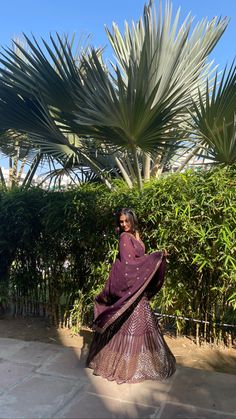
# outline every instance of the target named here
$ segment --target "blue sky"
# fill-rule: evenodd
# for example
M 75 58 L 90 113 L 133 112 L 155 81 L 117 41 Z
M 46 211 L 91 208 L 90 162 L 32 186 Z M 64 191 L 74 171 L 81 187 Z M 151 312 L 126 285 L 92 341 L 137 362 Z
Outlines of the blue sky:
M 92 34 L 92 42 L 94 46 L 105 46 L 108 44 L 104 28 L 106 26 L 111 29 L 112 21 L 116 22 L 121 30 L 123 30 L 125 19 L 129 24 L 133 20 L 136 22 L 142 14 L 145 1 L 141 0 L 53 0 L 12 0 L 10 1 L 1 1 L 0 46 L 11 46 L 11 40 L 23 32 L 30 36 L 32 32 L 37 38 L 42 37 L 48 41 L 50 33 L 55 34 L 54 32 L 72 34 L 75 32 L 78 38 L 82 35 Z M 228 16 L 230 20 L 228 27 L 212 53 L 211 57 L 221 70 L 227 63 L 231 63 L 236 54 L 236 2 L 232 0 L 172 0 L 174 14 L 180 6 L 181 10 L 180 19 L 181 23 L 190 11 L 195 18 L 195 23 L 205 17 L 211 19 L 215 16 Z M 112 58 L 112 53 L 107 46 L 107 56 Z M 158 0 L 155 1 L 156 8 L 158 8 Z
M 93 34 L 93 42 L 95 46 L 106 45 L 107 41 L 104 26 L 111 28 L 112 21 L 115 21 L 122 30 L 125 21 L 137 21 L 142 14 L 145 1 L 141 0 L 55 0 L 12 0 L 1 2 L 0 45 L 9 46 L 12 38 L 24 32 L 28 35 L 32 33 L 37 37 L 42 37 L 48 40 L 50 32 L 55 34 L 55 32 L 72 34 L 75 31 L 78 37 L 82 34 Z M 195 21 L 201 20 L 204 16 L 210 19 L 215 16 L 227 16 L 231 18 L 228 28 L 214 50 L 212 56 L 215 60 L 222 68 L 227 62 L 231 62 L 236 52 L 236 2 L 232 0 L 172 0 L 173 7 L 173 11 L 176 12 L 177 8 L 181 7 L 181 21 L 185 18 L 189 12 L 195 17 Z M 158 0 L 154 3 L 158 8 Z

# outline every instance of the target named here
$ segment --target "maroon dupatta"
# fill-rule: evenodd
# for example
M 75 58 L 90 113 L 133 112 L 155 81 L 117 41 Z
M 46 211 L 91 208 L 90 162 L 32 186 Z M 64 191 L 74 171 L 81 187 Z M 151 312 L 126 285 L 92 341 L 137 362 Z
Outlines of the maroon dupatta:
M 124 232 L 120 235 L 119 248 L 119 253 L 116 260 L 113 264 L 107 281 L 104 290 L 95 298 L 94 315 L 94 330 L 102 333 L 122 314 L 131 306 L 143 292 L 147 292 L 149 296 L 153 295 L 160 290 L 164 280 L 165 264 L 165 257 L 162 252 L 154 252 L 150 254 L 145 254 L 145 249 L 143 243 L 135 238 L 132 234 Z

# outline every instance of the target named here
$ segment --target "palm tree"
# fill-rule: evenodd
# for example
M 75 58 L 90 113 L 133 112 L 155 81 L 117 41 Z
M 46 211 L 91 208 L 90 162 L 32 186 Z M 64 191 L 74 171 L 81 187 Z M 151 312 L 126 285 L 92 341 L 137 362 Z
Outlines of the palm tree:
M 196 154 L 200 154 L 216 163 L 221 163 L 229 165 L 236 163 L 236 68 L 234 60 L 227 74 L 227 65 L 225 68 L 219 82 L 219 75 L 216 73 L 213 89 L 209 89 L 208 81 L 204 91 L 198 93 L 198 100 L 193 102 L 193 108 L 191 112 L 192 116 L 192 122 L 190 128 L 198 140 L 199 146 Z
M 160 171 L 159 164 L 164 161 L 168 149 L 179 147 L 186 138 L 185 127 L 189 117 L 185 109 L 192 104 L 192 98 L 197 98 L 198 88 L 201 92 L 205 77 L 210 74 L 211 63 L 207 63 L 207 57 L 227 27 L 228 19 L 202 20 L 192 29 L 192 17 L 188 16 L 178 30 L 179 10 L 172 21 L 172 5 L 167 1 L 163 15 L 160 3 L 158 19 L 152 3 L 145 7 L 143 16 L 135 26 L 133 22 L 131 29 L 126 23 L 124 36 L 114 23 L 112 33 L 107 28 L 107 34 L 116 56 L 117 64 L 110 69 L 103 63 L 101 52 L 92 48 L 85 50 L 75 59 L 71 44 L 67 38 L 57 35 L 57 41 L 51 37 L 52 48 L 43 40 L 46 53 L 36 41 L 25 37 L 30 53 L 18 45 L 25 60 L 18 57 L 11 49 L 5 50 L 0 61 L 4 67 L 0 71 L 0 128 L 17 130 L 30 133 L 32 139 L 44 152 L 49 153 L 59 159 L 72 162 L 76 165 L 88 166 L 111 188 L 108 165 L 115 166 L 115 172 L 126 180 L 130 187 L 137 182 L 141 190 L 143 180 Z M 98 144 L 102 157 L 106 156 L 106 166 L 101 165 L 96 156 L 96 150 L 88 152 L 90 143 Z
M 12 188 L 16 186 L 21 186 L 21 188 L 27 188 L 31 186 L 33 178 L 39 166 L 43 161 L 44 157 L 39 148 L 32 143 L 28 135 L 10 130 L 0 133 L 0 154 L 8 158 L 9 166 L 8 181 L 4 176 L 0 166 L 0 183 L 3 189 Z M 24 170 L 26 172 L 23 177 Z

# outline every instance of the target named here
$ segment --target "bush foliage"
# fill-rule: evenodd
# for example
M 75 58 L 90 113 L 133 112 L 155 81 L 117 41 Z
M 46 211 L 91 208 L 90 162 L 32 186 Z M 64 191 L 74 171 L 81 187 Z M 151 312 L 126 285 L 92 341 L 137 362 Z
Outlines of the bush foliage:
M 221 324 L 235 324 L 236 290 L 236 167 L 215 169 L 205 172 L 197 173 L 192 171 L 167 175 L 158 180 L 146 183 L 142 193 L 135 189 L 130 190 L 122 183 L 117 183 L 116 191 L 110 192 L 103 185 L 93 184 L 84 185 L 73 191 L 47 193 L 39 189 L 24 191 L 16 190 L 0 193 L 0 305 L 8 304 L 14 314 L 48 315 L 52 321 L 63 326 L 79 328 L 82 323 L 91 321 L 94 297 L 104 284 L 111 264 L 116 255 L 118 242 L 114 227 L 114 213 L 118 208 L 130 206 L 134 208 L 139 218 L 141 235 L 146 245 L 147 252 L 165 248 L 169 251 L 169 260 L 165 285 L 152 302 L 153 307 L 161 313 L 177 316 L 176 323 L 177 331 L 195 336 L 198 343 L 203 340 L 216 343 L 223 340 L 227 343 L 227 339 L 233 336 L 233 328 L 221 328 Z M 202 323 L 191 321 L 186 323 L 181 317 L 201 320 Z

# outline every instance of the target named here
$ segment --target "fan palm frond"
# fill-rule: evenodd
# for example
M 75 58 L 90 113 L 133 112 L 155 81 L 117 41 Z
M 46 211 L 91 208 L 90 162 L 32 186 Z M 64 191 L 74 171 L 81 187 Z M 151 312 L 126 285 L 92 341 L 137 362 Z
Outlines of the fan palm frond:
M 227 66 L 225 67 L 220 82 L 218 74 L 216 74 L 214 86 L 212 91 L 210 91 L 208 81 L 206 84 L 205 92 L 199 92 L 199 97 L 197 102 L 193 102 L 193 110 L 192 114 L 193 122 L 191 126 L 194 130 L 199 141 L 201 141 L 201 153 L 205 150 L 205 156 L 219 163 L 232 164 L 236 163 L 236 68 L 234 60 L 227 74 Z
M 183 24 L 179 26 L 179 10 L 172 20 L 172 4 L 166 1 L 163 14 L 161 2 L 157 19 L 153 2 L 145 6 L 143 16 L 137 24 L 132 23 L 131 29 L 126 23 L 124 36 L 114 23 L 111 33 L 107 28 L 107 35 L 116 55 L 117 62 L 112 71 L 103 63 L 101 52 L 93 48 L 81 50 L 80 55 L 75 58 L 72 42 L 65 36 L 50 37 L 51 45 L 42 39 L 42 47 L 35 38 L 31 40 L 26 35 L 27 49 L 15 42 L 22 55 L 17 54 L 13 49 L 4 49 L 0 58 L 1 65 L 0 72 L 0 128 L 16 130 L 23 133 L 29 133 L 35 144 L 41 148 L 42 152 L 48 153 L 59 159 L 73 158 L 77 161 L 81 160 L 95 171 L 103 180 L 106 172 L 88 155 L 80 147 L 86 148 L 85 143 L 91 138 L 99 142 L 112 153 L 125 152 L 132 156 L 133 171 L 141 189 L 142 183 L 139 156 L 140 152 L 148 153 L 157 152 L 161 154 L 167 147 L 176 146 L 176 142 L 184 139 L 183 122 L 187 120 L 186 109 L 191 103 L 191 99 L 196 97 L 197 88 L 201 89 L 204 78 L 212 66 L 206 61 L 209 54 L 226 29 L 228 22 L 227 18 L 214 19 L 210 21 L 204 20 L 192 27 L 192 16 L 188 15 Z M 69 133 L 83 139 L 83 144 L 70 142 Z

